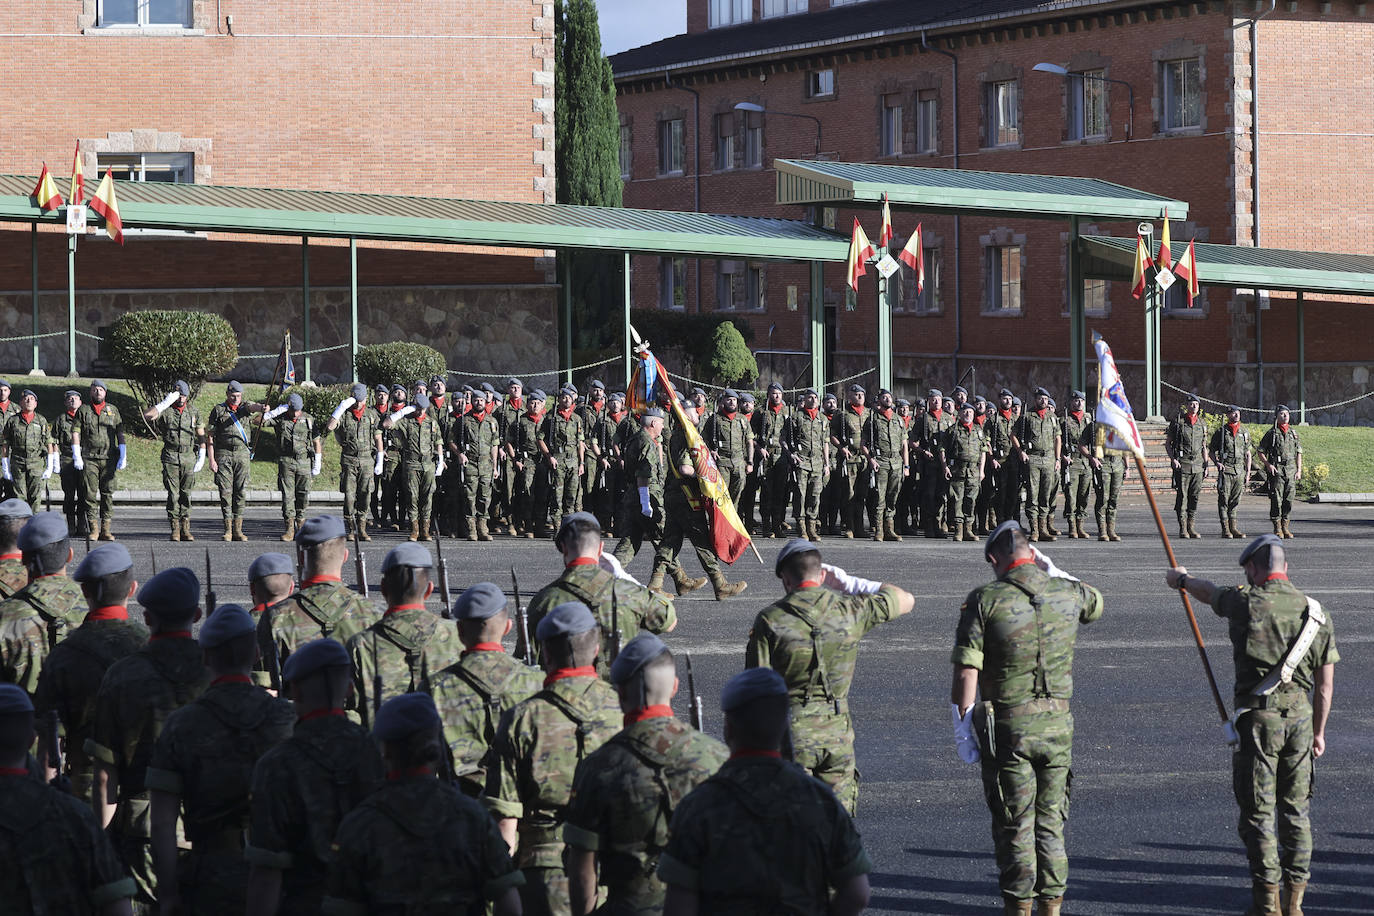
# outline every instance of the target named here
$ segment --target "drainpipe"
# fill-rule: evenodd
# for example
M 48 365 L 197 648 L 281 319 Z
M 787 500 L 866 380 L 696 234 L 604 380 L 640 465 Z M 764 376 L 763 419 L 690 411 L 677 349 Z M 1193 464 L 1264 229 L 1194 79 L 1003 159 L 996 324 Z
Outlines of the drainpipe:
M 961 281 L 961 217 L 957 213 L 954 217 L 954 307 L 955 330 L 953 351 L 951 355 L 952 363 L 952 378 L 959 379 L 959 356 L 962 344 Z M 959 168 L 960 159 L 959 110 L 959 77 L 958 58 L 953 52 L 928 44 L 926 33 L 923 29 L 920 36 L 922 52 L 932 51 L 950 58 L 952 65 L 952 108 L 953 164 L 955 169 Z
M 1251 72 L 1250 81 L 1251 97 L 1250 101 L 1252 160 L 1250 184 L 1252 196 L 1252 246 L 1258 248 L 1260 244 L 1260 201 L 1259 178 L 1260 173 L 1259 136 L 1257 22 L 1275 12 L 1276 0 L 1270 0 L 1268 10 L 1247 20 L 1250 48 L 1250 60 Z M 1261 291 L 1255 288 L 1257 373 L 1257 405 L 1264 408 L 1264 365 L 1262 343 Z
M 671 89 L 678 89 L 692 94 L 694 98 L 693 155 L 694 190 L 694 212 L 701 212 L 701 190 L 699 161 L 700 145 L 699 141 L 700 111 L 700 96 L 698 91 L 679 83 L 675 85 L 670 72 L 664 71 L 665 85 Z M 695 258 L 696 313 L 700 314 L 702 310 L 701 257 Z

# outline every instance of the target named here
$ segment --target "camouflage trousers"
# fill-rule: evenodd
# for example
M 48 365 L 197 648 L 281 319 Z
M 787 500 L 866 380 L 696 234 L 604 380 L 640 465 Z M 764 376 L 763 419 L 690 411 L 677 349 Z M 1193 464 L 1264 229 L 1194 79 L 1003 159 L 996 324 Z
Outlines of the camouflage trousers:
M 1284 468 L 1277 474 L 1269 477 L 1270 507 L 1270 519 L 1287 518 L 1291 513 L 1292 504 L 1296 482 L 1295 475 Z
M 434 466 L 428 460 L 422 460 L 418 463 L 404 462 L 399 467 L 397 476 L 403 479 L 406 493 L 407 518 L 413 523 L 421 523 L 429 520 L 435 486 Z
M 827 480 L 821 471 L 798 470 L 795 496 L 797 504 L 795 514 L 798 519 L 805 519 L 817 523 L 820 518 L 821 497 Z
M 340 464 L 340 475 L 339 488 L 344 497 L 344 517 L 360 520 L 367 514 L 369 499 L 373 486 L 373 464 L 364 458 L 342 457 Z
M 670 501 L 666 507 L 663 526 L 663 535 L 657 544 L 654 560 L 654 571 L 660 568 L 670 571 L 681 564 L 679 559 L 684 539 L 690 540 L 701 565 L 708 575 L 721 573 L 719 561 L 713 549 L 713 544 L 704 513 L 692 510 L 685 502 Z
M 999 523 L 1009 520 L 1019 520 L 1022 508 L 1021 499 L 1022 488 L 1021 479 L 1021 468 L 1017 458 L 1009 456 L 1004 459 L 998 472 L 997 491 L 999 499 L 997 506 L 997 519 Z
M 284 519 L 303 518 L 307 512 L 312 479 L 310 458 L 302 459 L 284 459 L 279 461 L 277 484 L 282 497 L 282 515 Z
M 1195 515 L 1201 492 L 1203 476 L 1202 472 L 1181 471 L 1176 474 L 1177 486 L 1177 492 L 1175 502 L 1175 514 Z
M 1307 882 L 1312 854 L 1310 807 L 1315 759 L 1312 753 L 1313 727 L 1310 703 L 1304 701 L 1288 709 L 1254 710 L 1240 717 L 1236 724 L 1241 743 L 1233 756 L 1233 789 L 1240 811 L 1238 833 L 1245 846 L 1253 883 L 1279 884 L 1281 880 Z
M 1044 456 L 1030 455 L 1027 466 L 1028 478 L 1028 498 L 1025 509 L 1028 520 L 1033 523 L 1040 518 L 1048 518 L 1052 513 L 1054 491 L 1057 477 L 1057 462 L 1053 456 Z
M 97 458 L 85 457 L 83 471 L 86 497 L 85 510 L 88 517 L 98 516 L 104 518 L 112 518 L 114 481 L 117 463 L 117 455 L 105 458 Z
M 1125 466 L 1124 461 L 1103 459 L 1100 475 L 1100 485 L 1094 478 L 1095 499 L 1094 510 L 1096 515 L 1101 515 L 1107 520 L 1116 520 L 1118 501 L 1124 482 Z
M 1243 471 L 1229 471 L 1223 469 L 1218 475 L 1217 490 L 1219 515 L 1223 521 L 1229 517 L 1233 517 L 1236 513 L 1244 487 Z
M 722 487 L 728 494 L 737 507 L 740 505 L 746 482 L 745 465 L 733 463 L 729 460 L 719 460 L 718 467 Z M 740 514 L 743 520 L 748 521 L 741 510 Z
M 194 456 L 189 452 L 178 453 L 173 452 L 163 456 L 161 466 L 163 483 L 167 494 L 166 501 L 166 509 L 169 519 L 189 518 L 191 507 L 191 494 L 193 479 Z
M 199 854 L 193 852 L 180 854 L 177 866 L 177 881 L 181 896 L 184 912 L 201 916 L 240 916 L 245 910 L 249 871 L 248 863 L 240 855 L 218 854 Z
M 219 453 L 215 454 L 217 469 L 213 475 L 218 490 L 222 516 L 226 519 L 243 516 L 247 488 L 249 479 L 249 456 L 246 450 Z
M 483 472 L 474 467 L 465 468 L 464 480 L 462 484 L 462 514 L 469 518 L 487 519 L 491 514 L 493 486 L 493 479 L 491 470 Z
M 1084 519 L 1087 513 L 1088 500 L 1092 484 L 1092 470 L 1085 458 L 1070 465 L 1068 469 L 1068 483 L 1064 490 L 1065 497 L 1064 510 L 1065 518 Z
M 972 522 L 974 518 L 974 509 L 981 483 L 978 477 L 978 469 L 976 464 L 959 464 L 954 470 L 953 478 L 945 482 L 948 489 L 947 517 L 951 525 L 957 526 L 966 521 Z
M 560 524 L 563 517 L 577 511 L 577 503 L 580 496 L 580 482 L 581 466 L 575 455 L 571 457 L 561 455 L 556 457 L 558 462 L 557 467 L 548 470 L 549 488 L 549 500 L 548 509 L 553 513 L 552 520 L 554 525 Z
M 937 460 L 923 460 L 920 465 L 921 477 L 921 488 L 920 511 L 922 525 L 928 530 L 934 529 L 939 524 L 948 499 L 949 483 L 944 476 L 944 464 Z
M 880 522 L 895 524 L 897 516 L 897 503 L 904 477 L 902 467 L 885 467 L 880 464 L 876 472 L 876 490 L 877 500 L 875 508 L 875 517 Z
M 571 907 L 569 881 L 565 870 L 560 867 L 539 868 L 535 867 L 522 868 L 526 883 L 519 890 L 523 916 L 571 916 Z
M 17 458 L 11 458 L 11 469 L 13 489 L 17 498 L 23 499 L 36 513 L 42 510 L 43 504 L 42 496 L 44 491 L 42 475 L 46 467 L 47 454 L 40 456 L 27 463 L 23 463 Z
M 1063 833 L 1070 798 L 1073 719 L 1068 711 L 1031 713 L 995 721 L 995 748 L 989 750 L 984 729 L 981 765 L 985 798 L 992 817 L 992 829 L 1002 897 L 1019 900 L 1061 897 L 1066 888 L 1068 865 Z
M 852 720 L 847 711 L 836 714 L 833 707 L 822 698 L 806 706 L 793 705 L 791 728 L 794 761 L 815 777 L 828 785 L 851 815 L 855 813 L 859 787 L 859 775 L 856 766 Z

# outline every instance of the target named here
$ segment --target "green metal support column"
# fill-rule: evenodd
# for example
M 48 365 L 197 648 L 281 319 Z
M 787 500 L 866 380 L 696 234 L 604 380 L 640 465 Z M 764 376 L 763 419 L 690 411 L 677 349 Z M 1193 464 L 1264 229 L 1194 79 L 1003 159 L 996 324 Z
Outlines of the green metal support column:
M 1084 365 L 1084 358 L 1086 350 L 1086 332 L 1083 297 L 1082 256 L 1079 249 L 1080 239 L 1080 222 L 1077 216 L 1070 218 L 1070 235 L 1068 249 L 1068 269 L 1070 328 L 1070 363 L 1071 389 L 1086 391 Z
M 631 255 L 627 250 L 623 256 L 623 286 L 624 292 L 623 325 L 624 379 L 624 390 L 628 393 L 631 380 L 633 361 L 633 355 L 631 333 L 631 311 L 632 301 L 631 278 Z
M 31 224 L 31 272 L 32 294 L 32 333 L 34 337 L 32 344 L 32 375 L 38 375 L 42 374 L 40 363 L 40 353 L 38 336 L 39 332 L 39 284 L 38 261 L 38 231 L 36 222 Z
M 311 382 L 311 358 L 309 354 L 311 347 L 310 302 L 310 269 L 309 236 L 302 236 L 302 254 L 303 332 L 302 336 L 303 348 L 306 352 L 303 365 L 304 381 Z
M 75 322 L 76 302 L 76 256 L 77 236 L 69 233 L 68 282 L 68 354 L 69 376 L 77 377 Z
M 891 390 L 893 386 L 892 378 L 893 370 L 892 310 L 888 294 L 888 279 L 880 275 L 878 279 L 878 309 L 877 320 L 878 344 L 878 365 L 879 387 Z M 886 255 L 887 251 L 886 247 L 877 249 L 877 259 L 882 260 Z
M 357 245 L 356 238 L 349 238 L 350 250 L 350 358 L 352 373 L 352 379 L 355 383 L 358 379 L 357 372 L 358 334 L 359 321 L 358 316 L 359 310 L 357 256 Z
M 572 384 L 572 307 L 571 260 L 569 252 L 560 252 L 559 260 L 561 269 L 562 281 L 560 319 L 560 366 L 563 384 Z
M 1297 332 L 1297 376 L 1299 425 L 1306 425 L 1305 356 L 1305 307 L 1304 294 L 1302 290 L 1298 290 L 1296 296 Z
M 820 395 L 824 396 L 826 379 L 825 374 L 827 361 L 824 303 L 824 286 L 823 263 L 818 261 L 811 261 L 810 267 L 809 334 L 811 357 L 811 385 Z

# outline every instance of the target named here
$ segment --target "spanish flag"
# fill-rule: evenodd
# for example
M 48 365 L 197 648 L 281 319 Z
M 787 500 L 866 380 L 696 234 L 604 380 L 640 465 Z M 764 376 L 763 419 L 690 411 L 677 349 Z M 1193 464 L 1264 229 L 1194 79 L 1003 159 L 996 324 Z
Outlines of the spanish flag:
M 1199 294 L 1199 283 L 1195 252 L 1195 240 L 1190 242 L 1183 256 L 1180 257 L 1174 268 L 1175 275 L 1185 281 L 1189 308 L 1192 308 L 1195 297 Z
M 37 183 L 32 194 L 39 208 L 46 212 L 53 211 L 63 206 L 63 201 L 50 174 L 48 167 L 44 163 Z
M 923 294 L 924 286 L 924 268 L 922 224 L 918 223 L 917 227 L 907 241 L 905 246 L 898 255 L 898 259 L 916 272 L 917 288 L 918 295 Z
M 72 206 L 80 206 L 84 201 L 84 178 L 80 164 L 79 140 L 74 153 L 72 176 L 68 203 Z
M 119 214 L 115 188 L 112 178 L 111 171 L 107 169 L 107 173 L 99 184 L 90 204 L 91 209 L 104 218 L 106 225 L 106 231 L 110 238 L 122 245 L 123 241 L 122 222 Z
M 892 224 L 888 196 L 885 192 L 883 196 L 882 221 L 882 225 L 880 231 L 879 238 L 877 243 L 879 247 L 887 247 L 893 238 Z
M 1134 268 L 1132 296 L 1139 300 L 1145 292 L 1146 284 L 1146 272 L 1153 263 L 1151 259 L 1142 236 L 1138 234 L 1137 239 L 1137 249 Z
M 1172 269 L 1172 261 L 1170 241 L 1169 221 L 1166 208 L 1164 212 L 1162 236 L 1158 257 L 1155 263 L 1161 267 L 1167 269 Z
M 862 229 L 857 217 L 855 217 L 847 264 L 847 284 L 857 292 L 858 288 L 858 281 L 866 272 L 865 262 L 875 254 L 875 249 Z

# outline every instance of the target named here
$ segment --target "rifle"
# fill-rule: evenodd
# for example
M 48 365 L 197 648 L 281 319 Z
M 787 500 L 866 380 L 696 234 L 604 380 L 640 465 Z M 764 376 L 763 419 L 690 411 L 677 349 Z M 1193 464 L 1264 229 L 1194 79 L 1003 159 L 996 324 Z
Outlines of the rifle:
M 367 578 L 367 570 L 365 557 L 360 546 L 358 528 L 355 524 L 353 532 L 353 540 L 355 556 L 355 572 L 360 595 L 365 599 L 369 597 L 369 586 Z
M 615 584 L 613 581 L 611 589 L 612 617 L 611 624 L 611 633 L 609 637 L 609 655 L 608 664 L 613 663 L 621 650 L 621 634 L 619 629 L 618 606 L 615 590 Z
M 59 716 L 56 709 L 50 709 L 45 717 L 44 742 L 46 746 L 46 765 L 50 767 L 55 771 L 55 776 L 49 783 L 52 787 L 71 793 L 71 783 L 69 777 L 65 774 L 59 735 Z
M 380 709 L 383 684 L 378 661 L 378 632 L 374 627 L 371 631 L 372 635 L 372 657 L 373 665 L 372 690 L 373 695 L 372 700 L 372 724 L 375 724 Z
M 518 650 L 523 648 L 523 652 L 517 651 L 517 658 L 530 666 L 537 666 L 537 657 L 530 640 L 526 610 L 522 604 L 515 569 L 512 564 L 511 571 L 516 609 L 516 613 Z
M 441 596 L 441 616 L 447 619 L 451 617 L 450 592 L 450 584 L 447 563 L 442 551 L 442 545 L 443 535 L 436 531 L 434 536 L 439 574 L 439 589 Z
M 876 440 L 877 416 L 876 412 L 871 412 L 868 429 L 869 437 L 870 478 L 869 485 L 870 490 L 876 490 L 877 484 L 877 477 L 876 470 L 872 462 L 880 457 L 878 453 Z
M 214 611 L 216 607 L 216 598 L 212 583 L 211 560 L 208 545 L 205 550 L 206 584 L 205 597 L 206 609 L 205 616 L 207 620 Z
M 51 511 L 51 498 L 50 483 L 45 481 L 44 485 L 45 489 L 45 511 Z
M 460 485 L 465 486 L 465 464 L 463 460 L 466 456 L 466 445 L 467 437 L 466 424 L 467 412 L 460 412 L 458 419 L 459 456 L 458 465 L 458 476 Z
M 696 692 L 693 668 L 690 653 L 683 653 L 688 680 L 689 712 L 690 725 L 698 731 L 702 731 L 704 726 L 704 711 L 701 696 Z
M 150 546 L 150 555 L 152 574 L 155 575 L 158 573 L 158 568 L 155 555 L 155 551 Z

